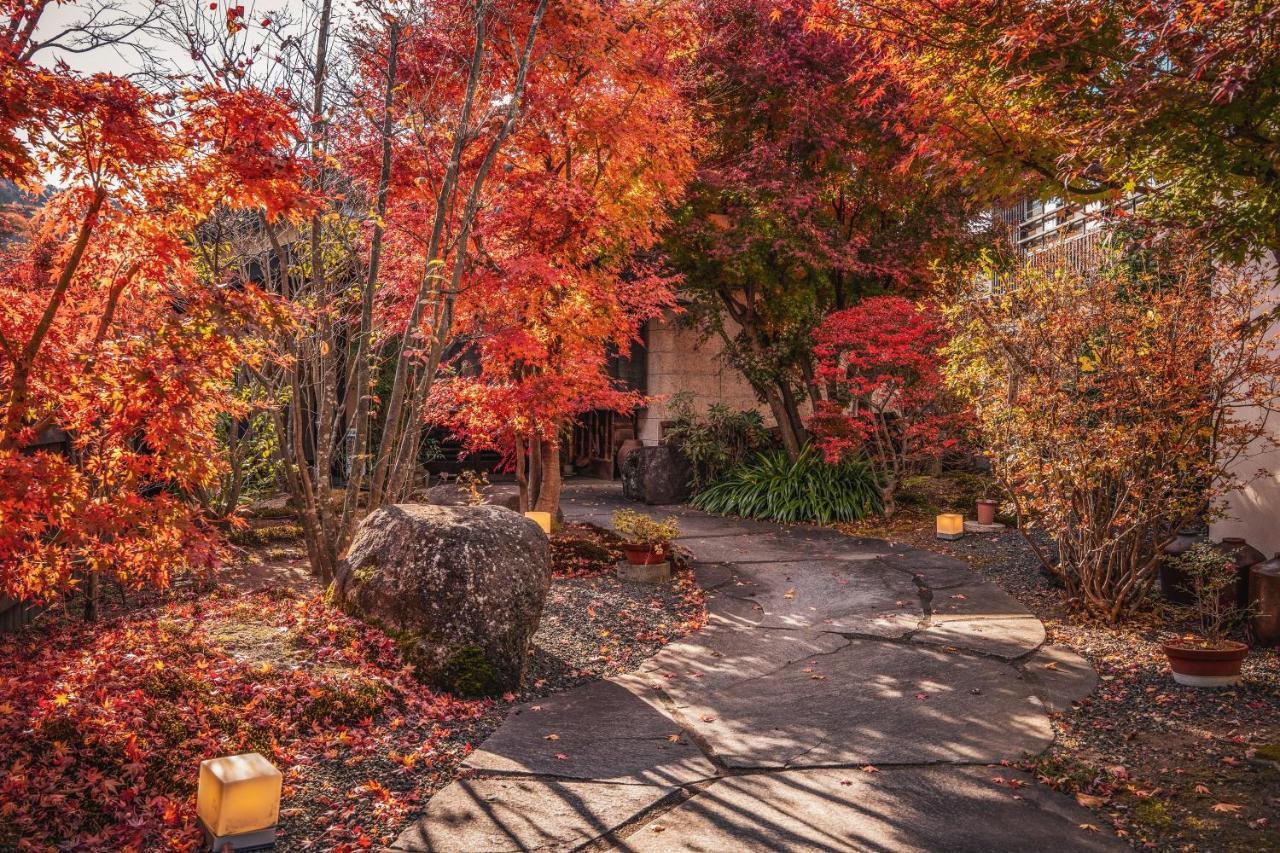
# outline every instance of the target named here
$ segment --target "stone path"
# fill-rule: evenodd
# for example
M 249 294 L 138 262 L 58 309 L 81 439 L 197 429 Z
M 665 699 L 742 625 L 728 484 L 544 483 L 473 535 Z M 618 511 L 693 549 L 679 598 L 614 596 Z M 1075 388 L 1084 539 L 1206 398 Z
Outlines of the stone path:
M 571 690 L 517 709 L 465 763 L 475 772 L 433 796 L 424 815 L 402 833 L 395 851 L 627 850 L 632 851 L 1085 851 L 1127 849 L 1118 839 L 1082 828 L 1096 820 L 1069 797 L 1035 786 L 1027 776 L 998 764 L 1046 749 L 1053 737 L 1047 713 L 1091 692 L 1096 679 L 1089 664 L 1065 649 L 1044 647 L 1044 626 L 1019 603 L 956 560 L 879 541 L 844 537 L 831 531 L 715 517 L 679 507 L 683 546 L 694 554 L 698 579 L 708 591 L 709 624 L 702 631 L 668 646 L 632 674 Z M 606 526 L 621 499 L 613 485 L 581 484 L 566 491 L 565 516 Z

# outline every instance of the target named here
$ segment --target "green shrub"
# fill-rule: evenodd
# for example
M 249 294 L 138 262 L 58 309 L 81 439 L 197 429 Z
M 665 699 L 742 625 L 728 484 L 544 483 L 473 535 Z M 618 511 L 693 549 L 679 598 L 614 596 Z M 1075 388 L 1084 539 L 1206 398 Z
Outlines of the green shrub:
M 783 451 L 773 451 L 760 454 L 730 470 L 727 475 L 698 494 L 693 500 L 694 506 L 707 511 L 784 522 L 810 522 L 823 523 L 857 521 L 880 511 L 879 494 L 873 471 L 864 461 L 852 460 L 830 465 L 810 445 L 793 461 Z
M 743 463 L 749 455 L 768 447 L 769 435 L 759 412 L 748 410 L 736 411 L 721 403 L 711 405 L 704 416 L 695 413 L 690 392 L 682 392 L 672 396 L 670 408 L 673 419 L 664 432 L 664 442 L 677 448 L 690 465 L 691 483 L 695 492 L 722 477 L 732 468 Z

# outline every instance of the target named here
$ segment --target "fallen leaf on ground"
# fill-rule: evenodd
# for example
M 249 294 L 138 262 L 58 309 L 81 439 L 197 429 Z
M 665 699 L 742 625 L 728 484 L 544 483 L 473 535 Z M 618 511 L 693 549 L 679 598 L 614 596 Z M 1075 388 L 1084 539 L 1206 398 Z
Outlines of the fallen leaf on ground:
M 1243 808 L 1241 805 L 1223 802 L 1219 802 L 1212 806 L 1212 811 L 1223 813 L 1235 813 L 1239 811 Z

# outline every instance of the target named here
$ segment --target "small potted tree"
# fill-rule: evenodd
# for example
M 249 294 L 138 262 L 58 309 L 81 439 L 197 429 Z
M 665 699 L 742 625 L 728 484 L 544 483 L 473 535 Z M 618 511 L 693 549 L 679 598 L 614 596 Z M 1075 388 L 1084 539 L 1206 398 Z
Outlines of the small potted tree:
M 612 517 L 613 527 L 624 540 L 620 547 L 624 554 L 626 564 L 630 567 L 649 567 L 666 566 L 669 574 L 669 560 L 672 541 L 680 534 L 676 517 L 669 517 L 661 521 L 639 512 L 623 509 L 614 512 Z M 629 573 L 622 566 L 623 574 L 638 575 L 633 571 Z
M 1189 613 L 1197 619 L 1200 629 L 1199 636 L 1187 636 L 1165 643 L 1163 649 L 1169 661 L 1174 679 L 1180 684 L 1199 687 L 1217 687 L 1234 685 L 1239 681 L 1243 662 L 1249 647 L 1244 643 L 1227 639 L 1227 632 L 1243 615 L 1243 610 L 1236 605 L 1237 566 L 1231 556 L 1207 543 L 1198 543 L 1172 560 L 1184 578 L 1191 603 L 1177 609 Z

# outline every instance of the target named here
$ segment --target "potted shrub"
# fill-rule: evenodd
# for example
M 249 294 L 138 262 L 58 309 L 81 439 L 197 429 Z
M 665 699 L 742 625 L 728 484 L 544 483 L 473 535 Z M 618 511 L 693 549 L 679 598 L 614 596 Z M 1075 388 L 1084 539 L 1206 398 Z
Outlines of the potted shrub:
M 1215 687 L 1235 685 L 1239 680 L 1243 661 L 1249 649 L 1245 643 L 1227 639 L 1227 631 L 1243 616 L 1243 610 L 1236 605 L 1237 566 L 1232 556 L 1207 543 L 1198 543 L 1172 560 L 1185 580 L 1191 604 L 1180 609 L 1196 617 L 1200 628 L 1200 635 L 1184 637 L 1165 643 L 1163 649 L 1168 659 L 1175 681 L 1188 686 Z
M 672 541 L 679 535 L 678 520 L 673 516 L 660 521 L 638 512 L 622 509 L 614 512 L 612 518 L 613 526 L 624 541 L 620 546 L 628 562 L 634 565 L 651 565 L 665 562 L 668 558 Z

